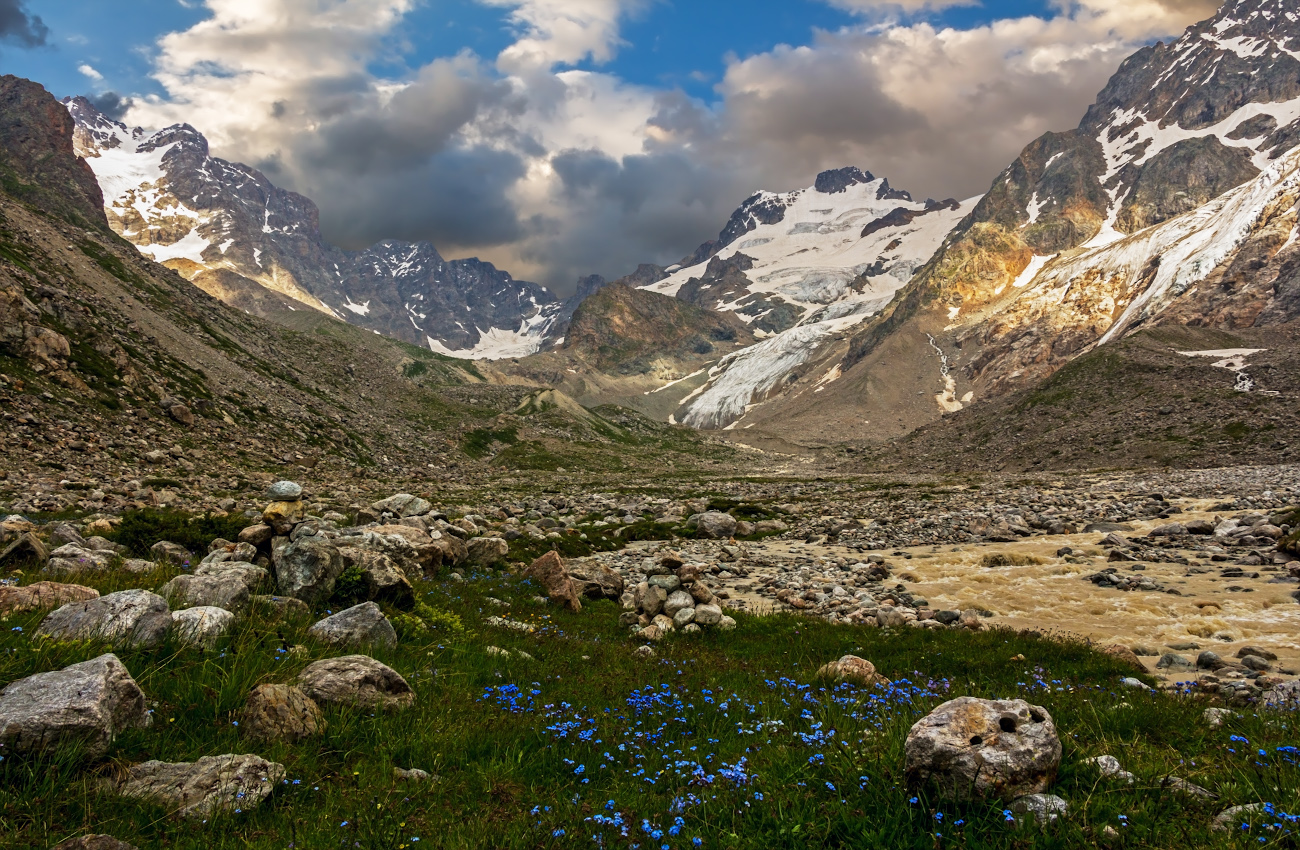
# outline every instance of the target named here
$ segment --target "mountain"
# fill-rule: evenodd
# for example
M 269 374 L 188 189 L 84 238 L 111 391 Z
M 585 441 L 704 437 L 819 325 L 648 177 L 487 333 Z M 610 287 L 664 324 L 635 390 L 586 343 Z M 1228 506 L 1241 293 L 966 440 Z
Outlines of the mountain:
M 259 170 L 210 156 L 207 140 L 190 125 L 178 125 L 153 133 L 108 119 L 83 97 L 63 102 L 76 123 L 75 144 L 99 181 L 110 226 L 147 256 L 174 269 L 203 290 L 236 307 L 258 314 L 305 306 L 380 333 L 456 357 L 489 358 L 518 356 L 537 351 L 555 324 L 573 312 L 544 287 L 520 280 L 478 259 L 445 260 L 430 243 L 381 242 L 361 252 L 345 252 L 325 242 L 320 234 L 318 209 L 310 199 L 274 186 Z
M 1213 18 L 1189 28 L 1178 40 L 1144 48 L 1125 61 L 1074 130 L 1046 134 L 1026 147 L 881 313 L 808 359 L 803 377 L 746 418 L 744 426 L 779 442 L 793 434 L 814 442 L 892 437 L 960 411 L 974 403 L 1029 390 L 1080 356 L 1145 328 L 1169 325 L 1237 330 L 1282 326 L 1300 318 L 1300 253 L 1295 222 L 1300 177 L 1300 16 L 1275 0 L 1230 0 Z M 837 376 L 818 386 L 819 373 Z
M 663 270 L 662 279 L 643 284 L 646 289 L 711 309 L 732 313 L 752 329 L 759 343 L 728 355 L 711 370 L 707 385 L 685 400 L 676 417 L 686 424 L 707 429 L 731 427 L 756 405 L 789 384 L 827 342 L 880 311 L 939 247 L 944 238 L 978 201 L 915 202 L 908 193 L 891 188 L 887 180 L 852 167 L 821 173 L 812 187 L 787 193 L 759 192 L 738 207 L 716 240 L 706 243 L 682 264 Z

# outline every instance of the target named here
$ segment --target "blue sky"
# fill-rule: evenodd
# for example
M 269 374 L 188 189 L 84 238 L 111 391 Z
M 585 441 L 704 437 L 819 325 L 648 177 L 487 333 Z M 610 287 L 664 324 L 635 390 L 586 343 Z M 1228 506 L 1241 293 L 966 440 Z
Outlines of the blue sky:
M 811 185 L 820 170 L 858 165 L 921 197 L 967 198 L 980 194 L 1025 145 L 1046 131 L 1072 129 L 1125 56 L 1214 13 L 1218 0 L 929 0 L 186 0 L 0 0 L 0 69 L 39 81 L 57 95 L 117 93 L 130 98 L 124 121 L 151 128 L 186 122 L 207 135 L 214 155 L 259 167 L 272 181 L 316 200 L 325 238 L 354 250 L 385 238 L 432 241 L 447 257 L 476 255 L 564 292 L 581 275 L 622 276 L 644 261 L 670 265 L 718 234 L 737 204 L 758 189 L 786 191 Z M 29 47 L 40 26 L 5 32 L 16 5 L 48 27 L 44 46 Z
M 729 55 L 747 56 L 766 51 L 779 44 L 804 44 L 816 29 L 830 30 L 863 25 L 862 17 L 814 0 L 660 0 L 629 18 L 622 31 L 624 43 L 613 61 L 598 67 L 636 84 L 682 88 L 698 98 L 711 98 Z M 48 46 L 29 50 L 0 46 L 0 62 L 6 72 L 37 80 L 59 96 L 109 90 L 125 94 L 163 93 L 149 75 L 157 39 L 166 33 L 186 29 L 210 15 L 201 4 L 176 0 L 27 0 L 24 7 L 50 27 Z M 400 33 L 413 49 L 393 55 L 394 62 L 375 62 L 377 72 L 394 73 L 467 48 L 482 56 L 495 56 L 514 40 L 506 9 L 489 7 L 473 0 L 427 0 L 409 16 Z M 976 5 L 950 8 L 917 17 L 942 25 L 966 28 L 1010 17 L 1050 14 L 1050 6 L 1041 0 L 999 0 Z M 94 81 L 77 69 L 87 64 L 105 77 Z M 587 60 L 576 67 L 597 67 Z

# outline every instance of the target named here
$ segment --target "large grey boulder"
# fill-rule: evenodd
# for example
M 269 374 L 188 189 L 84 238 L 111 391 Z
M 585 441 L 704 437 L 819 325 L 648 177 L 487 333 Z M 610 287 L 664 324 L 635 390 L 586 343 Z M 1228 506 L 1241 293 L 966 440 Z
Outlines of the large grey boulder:
M 375 602 L 366 602 L 330 616 L 314 624 L 309 630 L 310 636 L 327 643 L 343 646 L 362 646 L 377 645 L 390 648 L 397 644 L 397 636 L 394 628 Z
M 110 594 L 94 599 L 69 603 L 49 614 L 41 623 L 36 633 L 60 640 L 100 640 L 148 647 L 156 645 L 164 639 L 173 624 L 166 599 L 147 591 L 135 589 Z
M 318 703 L 328 703 L 374 709 L 406 708 L 413 704 L 415 696 L 410 686 L 400 674 L 374 659 L 363 655 L 352 655 L 313 662 L 298 675 L 297 683 L 306 694 Z
M 7 752 L 33 752 L 67 743 L 81 743 L 93 756 L 103 756 L 119 732 L 149 726 L 151 721 L 144 694 L 117 657 L 111 654 L 106 655 L 56 671 L 38 674 L 12 682 L 0 691 L 0 750 Z
M 505 559 L 509 552 L 509 544 L 504 539 L 493 537 L 478 537 L 470 539 L 467 543 L 467 559 L 469 563 L 484 566 L 491 566 Z
M 235 614 L 221 607 L 199 606 L 171 613 L 177 638 L 186 643 L 209 648 L 214 646 L 219 638 L 228 633 L 235 621 Z
M 1057 775 L 1063 750 L 1051 717 L 1045 709 L 1020 700 L 997 701 L 963 697 L 942 704 L 912 727 L 905 743 L 906 778 L 910 787 L 934 786 L 943 796 L 956 799 L 1011 799 L 1046 792 Z
M 241 580 L 251 593 L 257 590 L 269 581 L 270 574 L 268 570 L 246 561 L 217 561 L 200 565 L 193 574 L 199 576 L 234 576 Z
M 399 494 L 371 504 L 371 510 L 378 514 L 389 513 L 400 518 L 415 516 L 419 516 L 429 513 L 433 506 L 428 501 L 410 494 Z
M 238 574 L 211 575 L 191 575 L 187 574 L 175 577 L 160 588 L 159 593 L 176 609 L 195 607 L 216 607 L 238 614 L 246 610 L 250 600 L 249 588 Z
M 277 580 L 282 594 L 300 599 L 312 605 L 325 601 L 333 593 L 337 579 L 344 569 L 343 559 L 338 549 L 329 539 L 322 536 L 307 536 L 276 549 L 274 555 Z
M 728 539 L 735 535 L 738 521 L 729 514 L 715 511 L 711 511 L 699 515 L 697 523 L 697 531 L 700 537 L 712 539 Z
M 225 755 L 205 757 L 193 763 L 171 763 L 152 761 L 132 766 L 118 790 L 124 796 L 143 799 L 165 806 L 177 813 L 189 817 L 205 817 L 219 810 L 251 810 L 267 798 L 286 776 L 286 770 L 282 765 L 251 755 Z
M 674 618 L 678 612 L 684 609 L 694 609 L 696 604 L 692 596 L 689 592 L 682 590 L 676 590 L 669 595 L 662 608 L 662 613 L 670 618 Z
M 367 597 L 372 600 L 380 600 L 402 606 L 410 605 L 414 598 L 414 591 L 403 569 L 388 555 L 384 552 L 358 546 L 342 546 L 339 550 L 344 561 L 345 569 L 355 566 L 360 569 L 367 588 Z

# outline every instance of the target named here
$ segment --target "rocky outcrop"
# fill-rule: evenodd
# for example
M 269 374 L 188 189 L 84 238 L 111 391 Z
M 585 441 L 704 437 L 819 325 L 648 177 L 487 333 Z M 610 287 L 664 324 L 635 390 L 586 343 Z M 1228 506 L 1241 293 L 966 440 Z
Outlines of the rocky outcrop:
M 44 581 L 25 586 L 0 586 L 0 616 L 5 616 L 55 608 L 73 602 L 86 601 L 100 597 L 99 592 L 91 588 L 70 584 L 63 584 Z
M 144 694 L 116 655 L 106 654 L 92 660 L 72 665 L 58 671 L 38 674 L 12 682 L 0 690 L 0 747 L 10 752 L 26 753 L 69 744 L 81 745 L 92 755 L 103 755 L 120 732 L 150 726 L 151 719 Z

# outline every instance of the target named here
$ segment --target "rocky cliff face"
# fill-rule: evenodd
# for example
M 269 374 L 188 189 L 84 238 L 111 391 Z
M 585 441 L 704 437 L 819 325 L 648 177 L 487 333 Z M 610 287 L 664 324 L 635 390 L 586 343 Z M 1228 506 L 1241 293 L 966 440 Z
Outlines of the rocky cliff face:
M 954 381 L 953 392 L 936 394 L 931 416 L 961 407 L 961 399 L 997 395 L 1042 379 L 1088 348 L 1158 322 L 1231 328 L 1296 319 L 1291 271 L 1296 264 L 1296 146 L 1300 141 L 1300 18 L 1291 4 L 1273 0 L 1229 0 L 1212 19 L 1192 27 L 1177 41 L 1145 48 L 1126 60 L 1074 131 L 1043 135 L 994 180 L 991 190 L 945 241 L 943 247 L 880 316 L 854 335 L 841 367 L 880 369 L 887 341 L 927 336 L 944 355 L 944 378 Z M 933 364 L 906 365 L 908 379 L 923 381 Z
M 178 125 L 152 134 L 109 120 L 82 97 L 64 102 L 75 123 L 76 152 L 88 162 L 98 180 L 111 226 L 148 256 L 175 269 L 209 293 L 250 312 L 311 308 L 378 332 L 460 357 L 504 357 L 530 353 L 538 349 L 562 308 L 546 288 L 519 280 L 477 259 L 445 261 L 431 244 L 385 241 L 359 253 L 342 251 L 322 240 L 317 207 L 310 199 L 275 186 L 257 169 L 211 157 L 206 139 L 193 127 Z

